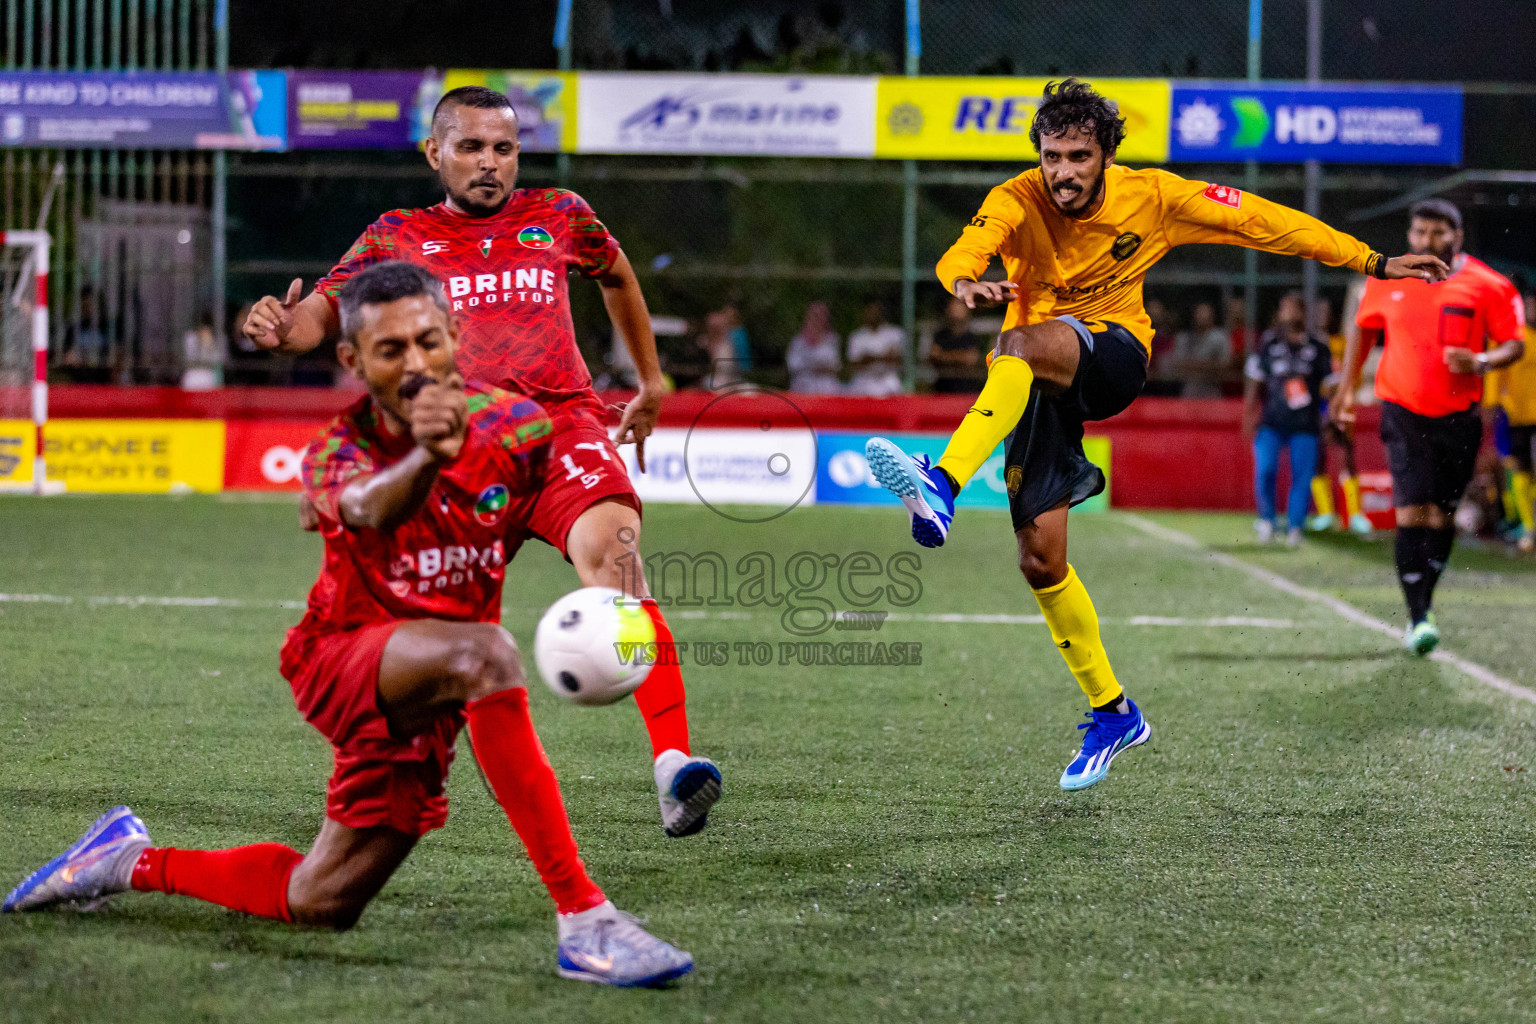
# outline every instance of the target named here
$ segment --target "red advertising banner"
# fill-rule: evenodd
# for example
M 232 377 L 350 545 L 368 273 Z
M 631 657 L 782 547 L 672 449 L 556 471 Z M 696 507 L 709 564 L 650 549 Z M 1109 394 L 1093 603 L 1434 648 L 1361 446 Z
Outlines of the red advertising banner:
M 248 420 L 230 419 L 226 426 L 226 450 L 224 486 L 226 490 L 296 491 L 300 489 L 299 478 L 300 466 L 304 450 L 326 424 L 324 420 Z

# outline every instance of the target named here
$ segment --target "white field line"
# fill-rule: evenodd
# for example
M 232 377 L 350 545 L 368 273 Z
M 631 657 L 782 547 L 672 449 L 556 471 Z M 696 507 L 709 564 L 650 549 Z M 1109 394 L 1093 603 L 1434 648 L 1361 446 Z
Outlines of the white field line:
M 199 608 L 248 608 L 303 609 L 307 604 L 303 601 L 281 600 L 254 600 L 214 597 L 164 596 L 75 596 L 31 593 L 0 593 L 0 603 L 83 604 L 90 607 L 116 606 L 139 607 L 143 606 Z
M 76 596 L 33 593 L 0 593 L 0 603 L 85 605 L 89 607 L 145 607 L 268 609 L 302 610 L 306 602 L 291 600 L 257 600 L 215 597 L 163 596 Z M 930 614 L 837 612 L 837 620 L 875 623 L 879 621 L 979 625 L 1044 625 L 1044 618 L 1038 615 L 936 613 Z M 1199 618 L 1152 616 L 1135 616 L 1120 620 L 1106 617 L 1105 623 L 1147 627 L 1261 628 L 1276 629 L 1296 628 L 1298 624 L 1289 619 L 1230 616 Z M 669 612 L 669 618 L 685 620 L 750 621 L 756 616 L 749 612 L 682 609 Z
M 1311 603 L 1323 605 L 1347 620 L 1401 642 L 1403 634 L 1401 629 L 1360 610 L 1339 598 L 1298 584 L 1286 577 L 1223 552 L 1213 550 L 1189 535 L 1130 513 L 1120 513 L 1122 519 L 1138 530 L 1168 542 L 1191 549 L 1213 562 L 1242 572 L 1276 589 Z M 1508 695 L 1527 702 L 1536 703 L 1536 691 L 1507 679 L 1476 663 L 1445 650 L 1436 650 L 1429 655 L 1430 660 L 1452 666 L 1467 676 Z

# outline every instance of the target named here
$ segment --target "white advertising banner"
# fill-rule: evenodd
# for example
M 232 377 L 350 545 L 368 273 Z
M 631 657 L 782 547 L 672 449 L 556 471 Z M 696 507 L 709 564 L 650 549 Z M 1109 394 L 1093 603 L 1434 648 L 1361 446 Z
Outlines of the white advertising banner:
M 817 464 L 815 436 L 808 431 L 660 428 L 646 440 L 646 473 L 639 472 L 633 445 L 619 448 L 633 483 L 642 501 L 668 503 L 703 503 L 713 506 L 742 505 L 772 505 L 784 510 L 813 503 Z
M 578 86 L 577 151 L 584 153 L 626 153 L 852 157 L 873 157 L 877 81 L 876 77 L 743 74 L 580 73 Z

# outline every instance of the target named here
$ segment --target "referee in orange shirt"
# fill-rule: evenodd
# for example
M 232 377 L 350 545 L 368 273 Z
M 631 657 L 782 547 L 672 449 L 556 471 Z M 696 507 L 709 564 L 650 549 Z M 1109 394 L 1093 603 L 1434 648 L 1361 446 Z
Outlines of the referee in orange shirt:
M 1413 206 L 1407 238 L 1411 253 L 1435 255 L 1452 269 L 1449 277 L 1437 284 L 1415 279 L 1369 281 L 1355 320 L 1362 330 L 1346 345 L 1344 378 L 1331 414 L 1340 425 L 1354 422 L 1354 397 L 1365 355 L 1383 337 L 1385 346 L 1374 386 L 1382 401 L 1381 430 L 1392 476 L 1396 520 L 1395 565 L 1411 619 L 1404 642 L 1413 653 L 1426 656 L 1440 641 L 1431 607 L 1434 589 L 1449 559 L 1454 539 L 1453 513 L 1472 476 L 1483 430 L 1480 406 L 1484 374 L 1518 361 L 1524 353 L 1522 304 L 1515 285 L 1482 262 L 1462 252 L 1463 233 L 1461 212 L 1448 201 L 1430 198 Z

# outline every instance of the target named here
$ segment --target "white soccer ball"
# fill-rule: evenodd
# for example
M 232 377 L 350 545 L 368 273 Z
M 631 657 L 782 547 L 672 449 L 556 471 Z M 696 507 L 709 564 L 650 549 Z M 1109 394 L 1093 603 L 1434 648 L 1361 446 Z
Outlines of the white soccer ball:
M 576 704 L 591 706 L 609 705 L 631 694 L 648 677 L 656 657 L 654 624 L 638 600 L 612 588 L 590 587 L 572 592 L 553 604 L 544 614 L 536 630 L 534 653 L 540 675 L 557 695 Z

